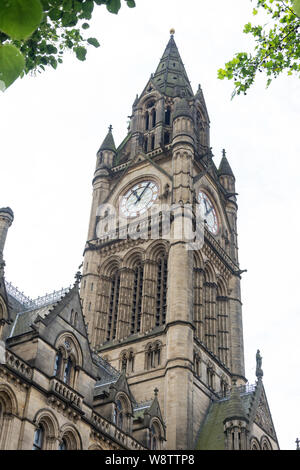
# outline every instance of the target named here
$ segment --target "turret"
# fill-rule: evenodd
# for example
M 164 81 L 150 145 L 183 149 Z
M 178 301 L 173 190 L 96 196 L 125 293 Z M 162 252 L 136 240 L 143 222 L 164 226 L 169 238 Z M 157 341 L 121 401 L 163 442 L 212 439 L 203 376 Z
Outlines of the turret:
M 0 211 L 0 262 L 3 258 L 3 252 L 7 234 L 8 230 L 12 223 L 14 219 L 14 215 L 12 210 L 8 207 L 4 208 L 1 208 Z
M 236 192 L 235 191 L 235 178 L 232 170 L 226 157 L 226 154 L 225 149 L 223 149 L 221 162 L 220 163 L 218 171 L 218 174 L 220 182 L 227 192 L 232 193 Z
M 226 417 L 223 422 L 224 426 L 225 439 L 226 445 L 227 450 L 247 450 L 247 430 L 248 420 L 235 380 L 232 387 L 231 394 L 226 411 Z
M 113 136 L 112 133 L 112 127 L 110 124 L 108 133 L 105 138 L 97 153 L 97 156 L 96 171 L 100 168 L 110 168 L 114 165 L 113 164 L 114 157 L 116 153 L 116 149 Z

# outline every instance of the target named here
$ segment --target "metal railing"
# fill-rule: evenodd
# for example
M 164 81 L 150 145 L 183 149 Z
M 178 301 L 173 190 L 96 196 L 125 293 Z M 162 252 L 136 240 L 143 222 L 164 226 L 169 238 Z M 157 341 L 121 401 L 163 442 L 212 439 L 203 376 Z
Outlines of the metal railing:
M 21 304 L 24 310 L 30 310 L 53 303 L 59 300 L 70 290 L 71 286 L 53 292 L 48 294 L 48 293 L 41 297 L 37 297 L 36 299 L 32 299 L 27 296 L 16 287 L 10 282 L 5 281 L 6 292 L 10 295 Z

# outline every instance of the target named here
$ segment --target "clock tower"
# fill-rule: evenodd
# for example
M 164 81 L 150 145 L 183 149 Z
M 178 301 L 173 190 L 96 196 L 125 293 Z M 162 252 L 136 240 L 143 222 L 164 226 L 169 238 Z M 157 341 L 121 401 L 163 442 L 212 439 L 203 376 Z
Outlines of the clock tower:
M 128 133 L 120 145 L 116 148 L 111 127 L 97 153 L 96 166 L 93 181 L 93 196 L 88 235 L 84 256 L 81 296 L 91 344 L 115 368 L 125 372 L 133 394 L 139 402 L 150 400 L 155 388 L 166 425 L 166 442 L 160 440 L 158 447 L 170 449 L 194 449 L 212 402 L 224 398 L 234 382 L 236 388 L 245 384 L 242 320 L 237 235 L 237 205 L 235 189 L 235 179 L 224 150 L 219 168 L 215 165 L 210 145 L 210 122 L 201 86 L 194 94 L 171 31 L 171 36 L 156 70 L 152 75 L 141 94 L 134 100 Z M 190 223 L 196 234 L 200 230 L 203 238 L 193 245 L 184 230 L 181 236 L 175 228 Z

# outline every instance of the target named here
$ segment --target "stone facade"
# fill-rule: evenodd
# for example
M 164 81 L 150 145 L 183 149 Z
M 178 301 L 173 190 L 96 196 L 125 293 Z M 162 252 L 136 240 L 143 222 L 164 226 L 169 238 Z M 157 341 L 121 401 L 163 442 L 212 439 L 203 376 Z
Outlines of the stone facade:
M 9 302 L 4 290 L 0 296 L 2 321 L 7 360 L 1 367 L 0 397 L 1 429 L 0 448 L 26 449 L 39 444 L 39 429 L 42 429 L 43 448 L 110 449 L 279 449 L 260 374 L 254 387 L 249 387 L 245 378 L 241 297 L 240 290 L 241 271 L 238 260 L 237 224 L 237 204 L 234 175 L 224 152 L 219 169 L 215 166 L 210 145 L 209 118 L 201 86 L 194 95 L 172 34 L 157 69 L 134 102 L 128 134 L 118 148 L 115 144 L 111 126 L 97 154 L 88 237 L 85 248 L 80 293 L 78 276 L 74 287 L 55 303 L 8 314 Z M 177 230 L 188 221 L 200 238 L 196 246 L 187 235 Z M 2 252 L 8 227 L 13 219 L 7 217 L 1 227 Z

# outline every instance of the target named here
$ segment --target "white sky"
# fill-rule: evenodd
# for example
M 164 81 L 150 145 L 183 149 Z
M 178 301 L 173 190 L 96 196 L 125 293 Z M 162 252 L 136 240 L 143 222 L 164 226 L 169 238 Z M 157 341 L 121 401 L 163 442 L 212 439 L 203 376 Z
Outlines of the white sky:
M 80 62 L 69 53 L 56 71 L 50 69 L 40 75 L 19 80 L 0 96 L 0 158 L 0 207 L 11 206 L 16 217 L 8 235 L 5 251 L 7 279 L 32 298 L 70 285 L 80 264 L 87 233 L 96 153 L 112 123 L 116 146 L 127 134 L 127 121 L 136 93 L 141 93 L 150 75 L 156 68 L 169 38 L 170 27 L 176 28 L 175 39 L 194 91 L 201 82 L 211 121 L 211 144 L 217 166 L 224 147 L 236 178 L 239 209 L 239 243 L 241 268 L 249 271 L 243 275 L 242 288 L 246 375 L 250 383 L 255 382 L 255 353 L 259 348 L 263 357 L 264 383 L 281 449 L 295 449 L 295 438 L 300 437 L 299 394 L 299 350 L 300 312 L 298 292 L 299 286 L 299 253 L 297 248 L 300 232 L 298 203 L 300 199 L 299 176 L 299 79 L 283 76 L 274 81 L 269 89 L 265 89 L 265 78 L 260 78 L 249 94 L 230 100 L 233 83 L 217 80 L 217 70 L 237 52 L 251 49 L 251 39 L 242 33 L 243 25 L 252 19 L 253 2 L 232 0 L 210 2 L 195 0 L 137 0 L 137 8 L 130 9 L 123 5 L 118 16 L 109 14 L 103 6 L 96 9 L 88 36 L 97 36 L 101 45 L 99 49 L 89 48 L 86 62 Z

